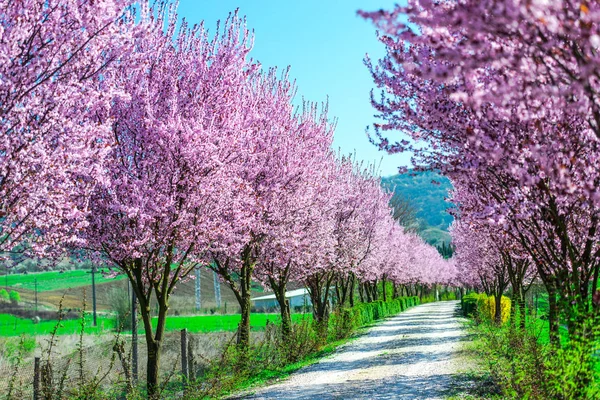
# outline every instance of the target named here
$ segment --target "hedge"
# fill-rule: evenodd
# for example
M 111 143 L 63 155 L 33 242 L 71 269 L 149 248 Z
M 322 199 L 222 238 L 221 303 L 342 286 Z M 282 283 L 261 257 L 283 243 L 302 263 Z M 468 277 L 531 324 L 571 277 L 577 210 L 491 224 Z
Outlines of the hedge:
M 420 304 L 420 300 L 417 295 L 412 297 L 402 297 L 385 302 L 380 300 L 368 303 L 360 303 L 351 308 L 346 308 L 336 311 L 332 316 L 330 337 L 338 338 L 346 337 L 348 333 L 355 329 L 369 324 L 377 320 L 400 313 L 410 307 Z
M 463 316 L 475 316 L 477 309 L 477 302 L 479 298 L 479 293 L 469 293 L 464 295 L 461 302 L 462 306 Z

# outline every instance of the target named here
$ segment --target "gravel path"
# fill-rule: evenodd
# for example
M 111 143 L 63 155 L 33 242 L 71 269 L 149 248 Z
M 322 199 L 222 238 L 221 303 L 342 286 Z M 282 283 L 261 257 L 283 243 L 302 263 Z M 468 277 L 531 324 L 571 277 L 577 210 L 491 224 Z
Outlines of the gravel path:
M 241 398 L 249 399 L 443 399 L 448 395 L 453 383 L 453 375 L 464 369 L 467 358 L 461 350 L 461 340 L 465 334 L 457 314 L 458 301 L 425 304 L 412 308 L 373 327 L 363 336 L 341 347 L 332 355 L 291 375 L 287 380 L 269 387 L 259 389 L 252 394 Z

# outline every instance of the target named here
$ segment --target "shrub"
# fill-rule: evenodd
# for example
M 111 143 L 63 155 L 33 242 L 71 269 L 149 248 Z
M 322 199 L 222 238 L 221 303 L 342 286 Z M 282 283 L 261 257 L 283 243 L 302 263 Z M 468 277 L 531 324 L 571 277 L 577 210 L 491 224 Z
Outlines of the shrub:
M 14 304 L 16 304 L 20 302 L 20 295 L 17 291 L 11 290 L 9 295 L 10 301 Z
M 499 389 L 503 398 L 524 399 L 600 399 L 600 374 L 597 357 L 600 346 L 597 333 L 591 334 L 581 340 L 571 340 L 561 348 L 555 348 L 548 344 L 541 344 L 539 338 L 540 332 L 531 327 L 523 331 L 506 326 L 499 327 L 487 320 L 475 327 L 479 338 L 476 342 L 480 360 L 484 360 L 486 366 Z
M 10 299 L 9 294 L 6 289 L 1 289 L 0 292 L 0 300 L 2 300 L 8 302 Z
M 432 293 L 431 295 L 422 296 L 421 301 L 422 304 L 434 302 L 435 301 L 435 297 Z
M 477 313 L 479 318 L 487 320 L 494 320 L 495 316 L 495 296 L 488 296 L 484 294 L 479 294 L 477 301 Z M 501 323 L 507 322 L 510 316 L 511 300 L 507 297 L 502 295 L 501 302 Z
M 27 337 L 23 336 L 20 338 L 7 338 L 2 350 L 0 352 L 3 358 L 7 359 L 9 363 L 14 364 L 18 357 L 22 357 L 30 356 L 36 348 L 36 339 L 33 337 Z
M 479 297 L 480 296 L 476 293 L 469 293 L 465 295 L 464 295 L 462 299 L 462 307 L 463 315 L 466 316 L 473 316 L 476 314 L 477 308 L 477 301 Z
M 441 294 L 440 299 L 441 300 L 443 301 L 447 301 L 456 300 L 456 294 L 453 292 L 445 292 Z
M 360 303 L 351 308 L 339 309 L 334 312 L 331 317 L 331 329 L 330 336 L 337 339 L 348 336 L 349 332 L 357 328 L 371 323 L 382 318 L 400 313 L 409 307 L 420 304 L 420 298 L 416 296 L 412 297 L 406 297 L 394 299 L 387 302 L 380 301 L 376 301 L 369 303 Z
M 488 296 L 485 294 L 469 293 L 462 297 L 462 311 L 464 316 L 477 317 L 483 320 L 489 321 L 494 320 L 495 312 L 495 296 Z M 510 315 L 511 302 L 509 298 L 505 296 L 502 296 L 501 303 L 501 320 L 503 324 L 509 319 Z
M 128 292 L 121 289 L 114 288 L 109 293 L 109 300 L 114 317 L 114 324 L 115 330 L 131 330 L 132 326 L 130 306 Z

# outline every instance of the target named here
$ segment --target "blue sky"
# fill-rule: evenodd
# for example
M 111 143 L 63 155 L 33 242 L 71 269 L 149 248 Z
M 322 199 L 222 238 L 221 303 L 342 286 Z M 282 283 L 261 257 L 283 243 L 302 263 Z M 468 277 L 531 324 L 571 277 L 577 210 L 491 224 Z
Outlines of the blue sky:
M 372 124 L 374 111 L 370 104 L 369 93 L 374 86 L 370 74 L 362 62 L 366 52 L 373 58 L 378 58 L 384 54 L 383 46 L 377 41 L 374 26 L 356 15 L 357 9 L 374 10 L 382 8 L 391 9 L 397 1 L 381 0 L 305 0 L 301 1 L 249 0 L 180 0 L 179 14 L 193 24 L 204 20 L 207 27 L 213 32 L 218 19 L 224 20 L 230 12 L 238 8 L 247 18 L 248 27 L 255 31 L 255 42 L 251 56 L 267 67 L 277 66 L 281 69 L 291 65 L 291 77 L 296 80 L 298 87 L 298 99 L 321 102 L 329 98 L 330 116 L 338 119 L 334 145 L 345 154 L 355 152 L 358 158 L 370 162 L 381 163 L 381 174 L 385 176 L 397 173 L 397 166 L 409 164 L 409 155 L 387 155 L 370 144 L 365 133 L 366 126 Z

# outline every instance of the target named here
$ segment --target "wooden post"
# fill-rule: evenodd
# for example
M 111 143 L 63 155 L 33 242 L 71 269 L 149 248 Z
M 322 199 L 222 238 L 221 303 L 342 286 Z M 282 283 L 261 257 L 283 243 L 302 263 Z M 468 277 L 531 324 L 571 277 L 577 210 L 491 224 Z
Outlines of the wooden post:
M 41 398 L 40 393 L 40 357 L 35 357 L 34 360 L 34 368 L 33 389 L 33 398 L 34 400 L 38 400 Z
M 188 357 L 187 353 L 188 349 L 188 344 L 187 329 L 181 329 L 181 358 L 182 372 L 185 382 L 187 382 L 189 378 L 188 367 Z

